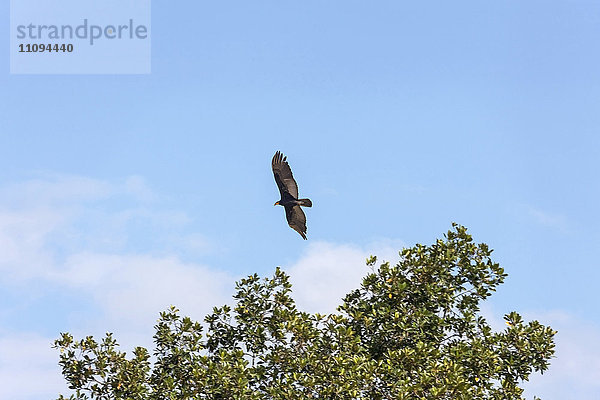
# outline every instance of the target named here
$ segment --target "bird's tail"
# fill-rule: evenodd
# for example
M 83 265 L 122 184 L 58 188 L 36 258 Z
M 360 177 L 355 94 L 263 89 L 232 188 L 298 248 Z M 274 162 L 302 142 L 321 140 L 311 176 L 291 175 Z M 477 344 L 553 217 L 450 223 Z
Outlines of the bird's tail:
M 302 206 L 307 207 L 312 207 L 312 201 L 310 199 L 306 198 L 307 199 L 301 199 L 297 200 L 301 203 L 298 205 Z

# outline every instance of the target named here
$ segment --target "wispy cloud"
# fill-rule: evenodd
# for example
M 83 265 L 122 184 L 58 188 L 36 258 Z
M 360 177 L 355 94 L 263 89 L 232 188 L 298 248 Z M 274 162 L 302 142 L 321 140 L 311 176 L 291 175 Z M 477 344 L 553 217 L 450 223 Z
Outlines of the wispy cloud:
M 3 326 L 7 326 L 7 320 L 18 315 L 19 331 L 0 331 L 0 398 L 20 399 L 53 398 L 64 388 L 57 364 L 58 355 L 49 347 L 55 338 L 36 333 L 42 319 L 56 325 L 56 321 L 74 320 L 78 323 L 56 326 L 55 332 L 70 331 L 80 335 L 87 334 L 103 335 L 107 331 L 113 331 L 125 349 L 138 345 L 150 345 L 153 326 L 159 312 L 174 303 L 186 314 L 200 320 L 216 305 L 229 302 L 236 277 L 197 262 L 184 262 L 177 255 L 178 246 L 188 251 L 192 246 L 198 253 L 211 243 L 200 234 L 184 230 L 189 218 L 182 212 L 164 209 L 155 204 L 158 198 L 137 176 L 114 183 L 80 177 L 52 175 L 0 188 L 0 288 L 7 292 L 19 291 L 20 295 L 12 297 L 2 305 Z M 169 242 L 167 253 L 132 250 L 128 243 L 132 235 L 156 236 L 150 246 L 163 240 Z M 57 291 L 80 300 L 66 305 L 55 298 Z M 49 305 L 41 312 L 31 302 L 31 298 L 40 299 Z M 140 221 L 151 228 L 141 232 L 131 228 Z M 54 331 L 48 325 L 43 331 Z
M 188 219 L 184 213 L 145 207 L 145 200 L 157 198 L 140 178 L 134 177 L 115 184 L 85 178 L 52 176 L 49 181 L 37 180 L 13 185 L 0 191 L 11 193 L 0 205 L 0 268 L 5 272 L 4 284 L 9 285 L 16 280 L 44 280 L 51 284 L 81 291 L 104 307 L 105 315 L 120 316 L 128 322 L 147 315 L 140 311 L 146 308 L 154 313 L 176 301 L 193 309 L 206 301 L 212 306 L 223 299 L 222 292 L 233 286 L 232 276 L 197 263 L 185 263 L 175 256 L 133 252 L 125 245 L 131 233 L 127 226 L 138 219 L 150 221 L 154 228 L 147 236 L 160 235 L 163 228 L 175 228 L 185 225 Z M 200 233 L 184 233 L 177 237 L 170 233 L 166 237 L 171 245 L 200 248 L 210 246 Z M 133 203 L 118 201 L 122 196 L 133 197 Z M 29 199 L 15 204 L 16 199 Z M 94 202 L 91 207 L 84 202 Z
M 40 173 L 35 177 L 25 181 L 8 184 L 0 188 L 0 194 L 3 206 L 29 207 L 43 204 L 47 206 L 80 203 L 88 201 L 98 201 L 124 191 L 128 186 L 126 182 L 116 184 L 101 180 L 80 176 L 49 173 Z M 133 179 L 128 177 L 126 181 Z
M 561 214 L 545 211 L 535 207 L 527 206 L 527 212 L 530 217 L 539 224 L 546 227 L 556 229 L 563 231 L 567 231 L 569 228 L 568 220 L 567 217 Z
M 20 330 L 0 331 L 0 398 L 23 399 L 52 398 L 65 387 L 57 365 L 58 355 L 49 347 L 54 337 L 36 331 L 35 321 L 43 317 L 47 320 L 75 321 L 58 328 L 80 335 L 90 334 L 101 335 L 106 331 L 113 331 L 126 349 L 134 345 L 151 345 L 152 327 L 159 311 L 171 304 L 177 305 L 187 315 L 200 320 L 216 305 L 230 302 L 236 277 L 199 262 L 185 262 L 176 254 L 192 249 L 200 254 L 214 245 L 201 233 L 184 231 L 189 218 L 184 212 L 160 208 L 160 199 L 138 176 L 114 183 L 79 177 L 62 177 L 53 175 L 0 188 L 0 289 L 19 290 L 18 304 L 4 302 L 0 321 L 18 313 Z M 291 276 L 295 298 L 300 308 L 312 312 L 333 312 L 345 294 L 359 286 L 362 278 L 369 270 L 364 261 L 370 255 L 377 255 L 380 261 L 396 262 L 403 242 L 383 239 L 365 246 L 325 242 L 311 242 L 298 260 L 283 266 Z M 536 376 L 526 385 L 528 393 L 541 395 L 547 400 L 567 398 L 594 399 L 600 390 L 600 329 L 565 313 L 547 313 L 529 316 L 557 329 L 557 356 L 547 374 Z M 153 242 L 167 247 L 167 252 L 134 251 L 127 245 L 132 236 L 140 233 L 129 228 L 139 220 L 151 221 L 152 230 L 161 240 Z M 53 315 L 43 315 L 25 300 L 34 296 L 50 303 L 56 291 L 70 293 L 71 297 L 80 299 L 80 304 L 60 305 L 50 309 Z M 530 215 L 547 226 L 560 227 L 566 223 L 564 217 L 553 216 L 532 208 Z M 501 317 L 488 310 L 493 322 L 501 328 Z

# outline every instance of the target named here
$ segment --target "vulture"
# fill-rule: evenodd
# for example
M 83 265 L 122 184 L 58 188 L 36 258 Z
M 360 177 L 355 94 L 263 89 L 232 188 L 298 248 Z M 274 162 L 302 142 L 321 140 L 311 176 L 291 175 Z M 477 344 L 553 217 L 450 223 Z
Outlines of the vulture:
M 286 218 L 290 227 L 299 233 L 305 241 L 307 238 L 306 233 L 307 229 L 306 224 L 306 217 L 300 206 L 312 207 L 312 203 L 310 199 L 298 199 L 298 186 L 293 177 L 292 172 L 286 158 L 281 152 L 277 151 L 272 159 L 272 168 L 275 180 L 279 190 L 281 199 L 274 204 L 283 206 L 285 208 Z

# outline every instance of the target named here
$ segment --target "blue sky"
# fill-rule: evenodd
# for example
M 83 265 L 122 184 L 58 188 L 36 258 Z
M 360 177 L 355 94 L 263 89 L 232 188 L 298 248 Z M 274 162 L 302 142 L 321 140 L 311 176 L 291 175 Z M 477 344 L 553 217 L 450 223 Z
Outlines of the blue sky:
M 595 294 L 600 276 L 597 253 L 599 245 L 600 89 L 600 4 L 591 1 L 471 2 L 436 3 L 383 1 L 372 3 L 345 0 L 324 2 L 153 2 L 152 7 L 152 73 L 148 75 L 9 75 L 9 40 L 0 43 L 4 72 L 0 76 L 0 261 L 0 380 L 4 397 L 30 399 L 53 397 L 61 389 L 55 355 L 47 346 L 62 330 L 83 334 L 116 331 L 125 345 L 147 344 L 157 313 L 173 302 L 199 319 L 213 306 L 229 300 L 234 280 L 251 273 L 269 274 L 280 264 L 296 277 L 298 302 L 312 308 L 329 307 L 367 271 L 363 257 L 373 252 L 393 261 L 400 246 L 433 242 L 456 222 L 468 226 L 476 241 L 488 243 L 510 277 L 485 306 L 489 317 L 500 321 L 503 314 L 515 310 L 558 329 L 558 356 L 549 372 L 528 386 L 528 398 L 560 399 L 577 393 L 579 399 L 592 399 L 600 389 L 600 315 Z M 305 242 L 286 225 L 282 208 L 272 206 L 279 197 L 269 165 L 276 149 L 286 153 L 303 196 L 312 198 L 314 208 L 307 210 L 309 240 Z M 0 31 L 9 34 L 9 4 L 0 5 Z M 41 387 L 19 387 L 33 375 Z M 329 282 L 320 292 L 317 283 Z

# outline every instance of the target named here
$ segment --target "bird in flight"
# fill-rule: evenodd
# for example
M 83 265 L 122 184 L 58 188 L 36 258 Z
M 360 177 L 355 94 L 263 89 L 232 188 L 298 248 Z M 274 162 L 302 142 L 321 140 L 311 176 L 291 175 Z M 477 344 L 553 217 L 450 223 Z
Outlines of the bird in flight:
M 305 241 L 307 238 L 306 233 L 307 229 L 306 224 L 306 217 L 300 206 L 312 207 L 312 203 L 310 199 L 298 199 L 298 187 L 285 156 L 281 152 L 277 151 L 272 160 L 272 168 L 275 180 L 279 189 L 281 199 L 273 205 L 280 205 L 284 207 L 287 221 L 290 227 L 298 232 Z

